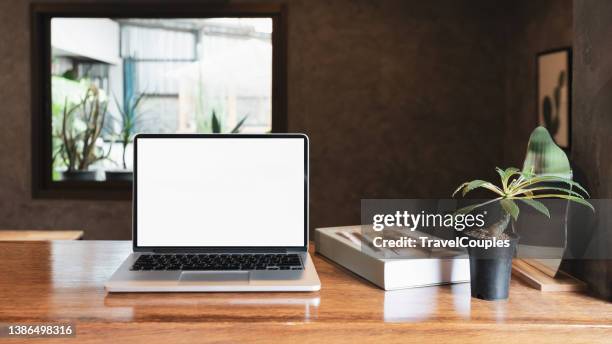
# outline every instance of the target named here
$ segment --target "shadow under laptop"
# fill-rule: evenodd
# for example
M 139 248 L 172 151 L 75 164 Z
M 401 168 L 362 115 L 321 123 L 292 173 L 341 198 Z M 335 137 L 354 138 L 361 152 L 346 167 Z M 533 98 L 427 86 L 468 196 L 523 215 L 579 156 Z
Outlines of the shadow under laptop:
M 104 300 L 104 305 L 108 307 L 131 311 L 133 317 L 132 321 L 168 321 L 173 322 L 190 321 L 213 322 L 246 319 L 250 322 L 277 321 L 289 322 L 293 321 L 306 322 L 317 319 L 320 302 L 319 293 L 285 293 L 281 294 L 265 293 L 123 293 L 108 293 Z

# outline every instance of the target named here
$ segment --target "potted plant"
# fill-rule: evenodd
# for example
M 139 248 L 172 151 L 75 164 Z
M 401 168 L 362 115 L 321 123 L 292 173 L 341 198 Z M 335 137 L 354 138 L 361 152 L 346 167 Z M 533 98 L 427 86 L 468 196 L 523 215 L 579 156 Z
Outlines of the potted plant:
M 124 107 L 120 105 L 116 97 L 114 99 L 121 116 L 120 123 L 120 130 L 116 134 L 119 138 L 122 148 L 122 169 L 105 171 L 106 180 L 117 180 L 132 181 L 132 172 L 128 169 L 126 159 L 126 153 L 128 145 L 133 141 L 133 138 L 136 133 L 136 125 L 139 121 L 138 108 L 141 102 L 145 97 L 144 92 L 135 97 L 131 97 L 125 102 Z
M 516 168 L 511 167 L 504 170 L 496 168 L 501 180 L 500 187 L 484 180 L 475 180 L 461 184 L 453 194 L 453 198 L 459 191 L 464 196 L 471 191 L 480 188 L 485 189 L 495 194 L 494 198 L 484 202 L 468 206 L 458 210 L 458 213 L 469 213 L 478 208 L 498 203 L 501 207 L 502 218 L 495 223 L 485 228 L 467 230 L 464 234 L 472 239 L 481 240 L 508 240 L 511 244 L 507 247 L 499 246 L 486 249 L 482 247 L 467 247 L 470 261 L 471 289 L 472 297 L 488 300 L 507 299 L 511 272 L 511 266 L 518 239 L 517 233 L 507 231 L 512 221 L 516 221 L 519 216 L 519 202 L 531 207 L 550 218 L 549 209 L 537 199 L 564 199 L 587 206 L 594 211 L 593 207 L 581 193 L 572 190 L 572 186 L 588 197 L 587 191 L 577 183 L 565 177 L 550 175 L 543 176 L 533 173 L 533 169 L 529 171 L 521 171 Z
M 61 173 L 62 180 L 96 180 L 96 171 L 88 170 L 91 165 L 100 160 L 107 158 L 110 150 L 105 155 L 103 149 L 99 144 L 99 140 L 105 119 L 107 107 L 107 103 L 100 100 L 100 94 L 98 88 L 92 85 L 87 90 L 80 103 L 70 107 L 67 100 L 63 109 L 62 124 L 61 129 L 57 136 L 60 140 L 61 144 L 57 153 L 62 159 L 67 169 Z

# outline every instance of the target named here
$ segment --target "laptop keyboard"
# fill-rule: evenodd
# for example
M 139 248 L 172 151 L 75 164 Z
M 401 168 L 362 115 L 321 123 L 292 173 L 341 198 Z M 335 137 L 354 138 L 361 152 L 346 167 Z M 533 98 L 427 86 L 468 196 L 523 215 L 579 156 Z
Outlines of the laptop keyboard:
M 299 255 L 295 254 L 144 254 L 139 257 L 130 270 L 137 271 L 174 271 L 178 270 L 187 271 L 246 270 L 302 270 L 303 266 Z

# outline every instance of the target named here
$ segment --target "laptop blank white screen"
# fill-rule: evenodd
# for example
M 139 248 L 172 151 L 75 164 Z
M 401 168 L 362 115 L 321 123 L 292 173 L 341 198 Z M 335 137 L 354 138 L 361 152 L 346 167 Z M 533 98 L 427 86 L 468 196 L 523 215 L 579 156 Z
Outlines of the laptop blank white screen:
M 137 187 L 136 219 L 137 247 L 219 247 L 304 246 L 305 198 L 305 157 L 304 138 L 146 138 L 138 138 L 136 179 Z

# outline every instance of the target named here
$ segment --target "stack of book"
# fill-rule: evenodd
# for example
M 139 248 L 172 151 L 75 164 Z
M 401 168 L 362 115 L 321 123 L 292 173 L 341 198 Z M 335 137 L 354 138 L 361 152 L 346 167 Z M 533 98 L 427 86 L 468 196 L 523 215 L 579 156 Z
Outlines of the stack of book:
M 439 248 L 431 249 L 422 247 L 406 248 L 377 248 L 372 243 L 372 237 L 359 226 L 347 226 L 342 227 L 316 228 L 315 233 L 315 248 L 317 252 L 340 265 L 386 290 L 391 290 L 454 283 L 469 282 L 470 278 L 468 258 L 463 252 Z M 411 232 L 410 236 L 417 238 L 426 235 L 418 232 Z

